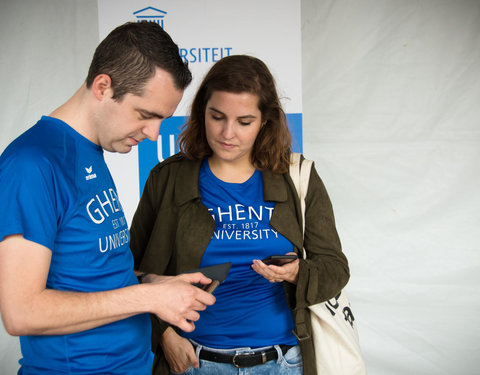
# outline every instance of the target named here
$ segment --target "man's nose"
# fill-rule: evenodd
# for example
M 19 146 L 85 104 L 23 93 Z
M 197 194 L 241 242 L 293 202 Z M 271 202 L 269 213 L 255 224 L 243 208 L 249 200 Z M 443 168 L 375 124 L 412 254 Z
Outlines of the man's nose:
M 159 119 L 153 119 L 149 121 L 149 122 L 143 129 L 142 131 L 148 139 L 152 141 L 156 141 L 158 139 L 160 127 L 163 120 Z

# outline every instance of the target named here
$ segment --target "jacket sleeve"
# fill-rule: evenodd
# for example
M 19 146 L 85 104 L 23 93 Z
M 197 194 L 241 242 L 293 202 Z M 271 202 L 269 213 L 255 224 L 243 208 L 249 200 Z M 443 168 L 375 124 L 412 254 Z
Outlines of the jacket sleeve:
M 134 257 L 134 266 L 135 270 L 162 275 L 167 274 L 172 275 L 167 269 L 172 253 L 175 242 L 175 236 L 177 223 L 176 218 L 176 209 L 173 203 L 173 196 L 175 175 L 174 168 L 171 168 L 171 160 L 168 159 L 153 168 L 148 177 L 141 197 L 132 221 L 131 230 L 131 240 L 130 244 L 132 253 Z
M 173 197 L 173 190 L 175 174 L 168 164 L 175 159 L 171 158 L 153 168 L 149 175 L 132 221 L 131 230 L 131 249 L 134 259 L 134 269 L 142 272 L 160 274 L 171 274 L 167 268 L 171 258 L 171 252 L 174 247 L 175 239 L 176 216 L 172 205 Z M 161 353 L 160 344 L 160 339 L 165 329 L 171 325 L 154 315 L 150 314 L 152 325 L 152 351 L 157 354 Z
M 306 256 L 305 261 L 300 255 L 299 277 L 296 289 L 296 308 L 303 308 L 332 298 L 338 294 L 347 283 L 349 278 L 349 272 L 348 261 L 342 252 L 340 240 L 336 228 L 332 205 L 325 187 L 313 164 L 306 199 L 304 245 Z
M 147 180 L 141 197 L 133 218 L 130 230 L 130 246 L 134 259 L 134 269 L 143 271 L 140 267 L 151 236 L 156 219 L 157 214 L 153 206 L 152 197 L 152 192 L 156 190 L 153 188 L 154 181 L 154 177 L 151 173 Z

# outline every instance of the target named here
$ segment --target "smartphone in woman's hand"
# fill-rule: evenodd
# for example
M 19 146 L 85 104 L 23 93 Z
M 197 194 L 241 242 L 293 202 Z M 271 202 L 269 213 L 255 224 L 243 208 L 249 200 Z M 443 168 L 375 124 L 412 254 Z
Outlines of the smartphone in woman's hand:
M 268 265 L 273 264 L 271 265 L 282 266 L 288 263 L 292 262 L 297 259 L 297 255 L 291 254 L 282 255 L 272 255 L 263 259 L 262 258 L 262 262 Z

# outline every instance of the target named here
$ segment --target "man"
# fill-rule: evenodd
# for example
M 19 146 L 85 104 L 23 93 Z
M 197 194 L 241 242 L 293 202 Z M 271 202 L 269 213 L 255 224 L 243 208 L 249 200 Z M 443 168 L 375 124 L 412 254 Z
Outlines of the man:
M 20 336 L 22 356 L 19 374 L 150 374 L 152 363 L 150 347 L 150 313 L 187 331 L 193 330 L 199 311 L 214 303 L 214 297 L 191 284 L 212 281 L 199 273 L 162 279 L 148 284 L 138 284 L 129 247 L 129 233 L 116 189 L 103 157 L 103 150 L 125 153 L 144 139 L 157 140 L 161 120 L 172 116 L 192 75 L 179 56 L 178 49 L 166 32 L 155 23 L 127 23 L 112 31 L 96 49 L 85 84 L 65 103 L 12 142 L 0 158 L 0 309 L 7 332 Z

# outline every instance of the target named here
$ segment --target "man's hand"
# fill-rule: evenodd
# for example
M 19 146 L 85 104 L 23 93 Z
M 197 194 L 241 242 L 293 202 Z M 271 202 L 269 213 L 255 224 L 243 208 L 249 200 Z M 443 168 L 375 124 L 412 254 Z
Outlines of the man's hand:
M 215 303 L 215 297 L 199 288 L 191 285 L 197 283 L 208 284 L 212 281 L 199 272 L 198 273 L 184 274 L 178 276 L 170 277 L 161 276 L 157 278 L 150 278 L 151 283 L 142 285 L 148 288 L 150 303 L 149 311 L 168 323 L 175 325 L 186 332 L 194 331 L 195 326 L 193 322 L 198 320 L 200 316 L 198 312 L 206 309 L 206 307 Z

